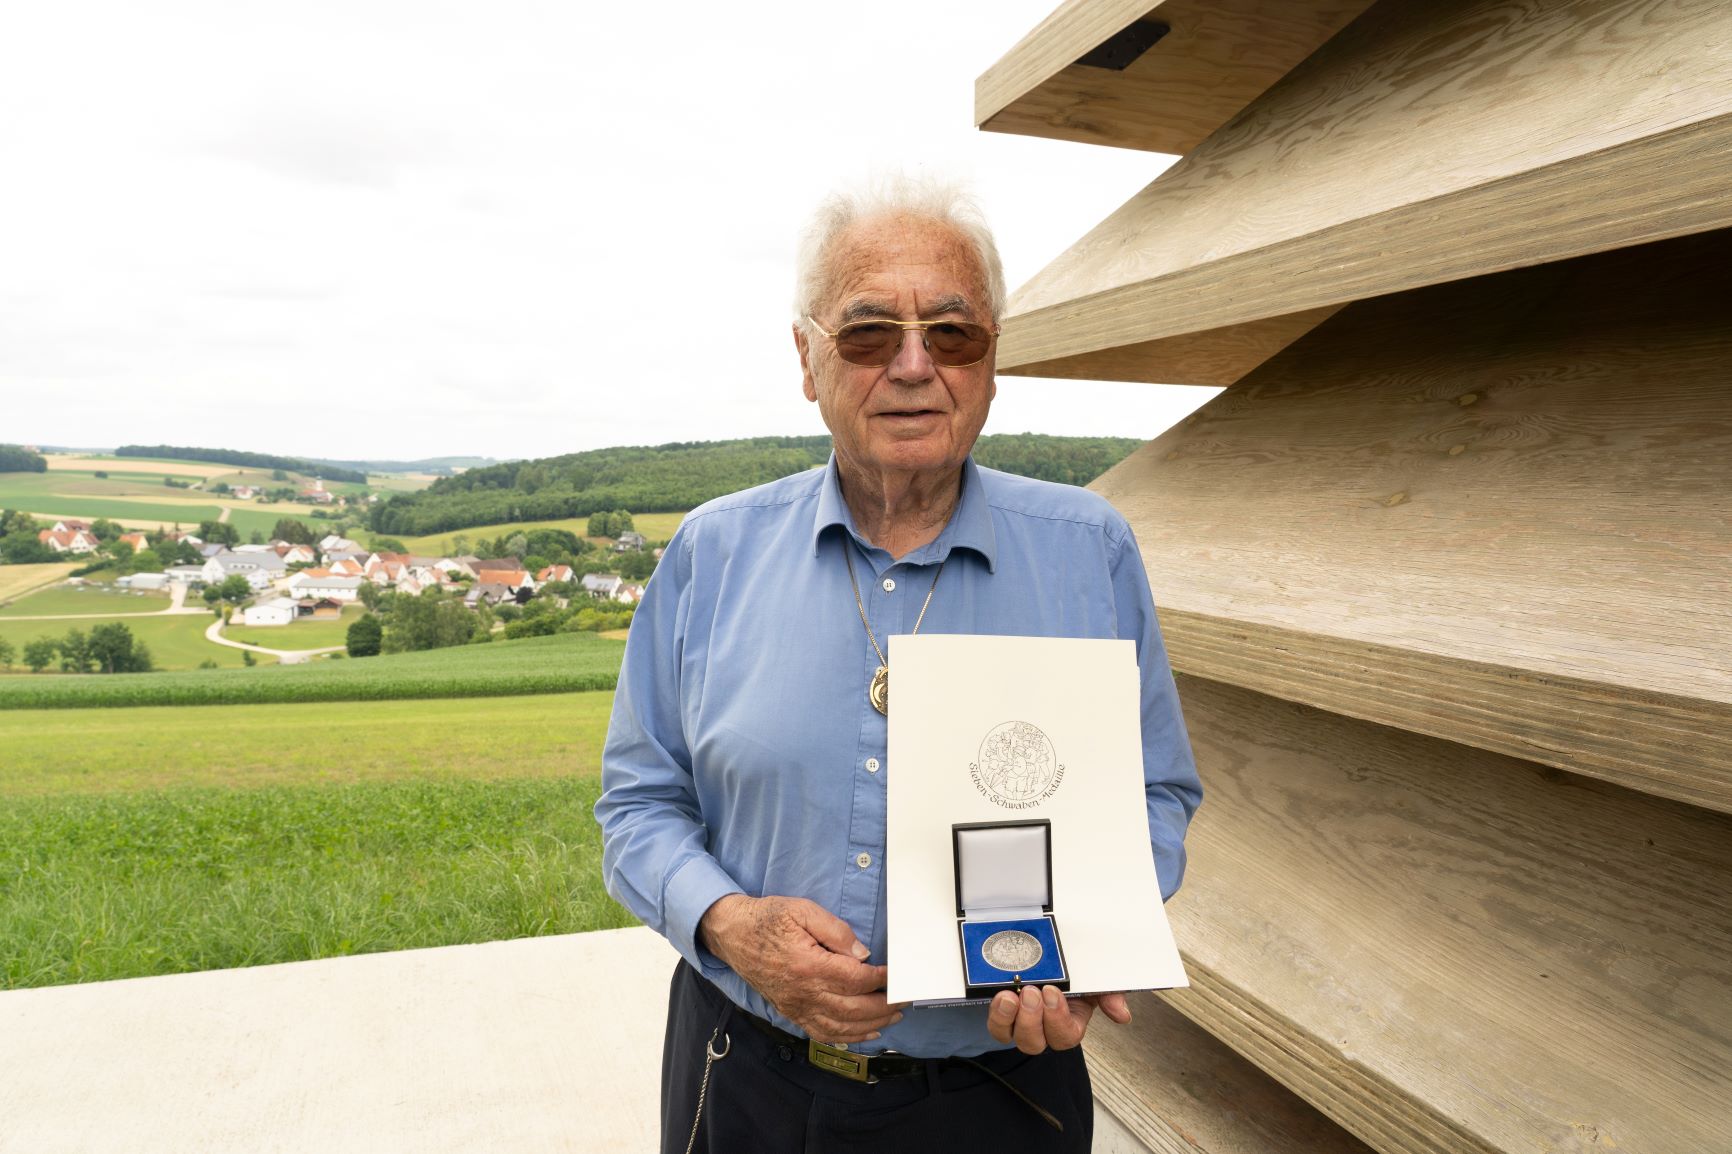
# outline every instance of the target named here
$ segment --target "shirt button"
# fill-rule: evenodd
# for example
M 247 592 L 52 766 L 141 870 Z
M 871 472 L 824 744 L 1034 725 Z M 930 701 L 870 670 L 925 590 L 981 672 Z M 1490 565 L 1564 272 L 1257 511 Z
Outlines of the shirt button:
M 870 854 L 862 851 L 855 859 L 857 866 L 861 869 L 866 869 L 870 867 L 872 863 L 872 859 Z
M 882 582 L 882 588 L 887 593 L 894 592 L 897 583 L 892 578 L 886 577 Z
M 865 767 L 869 773 L 877 773 L 881 767 L 878 758 L 868 758 L 865 763 Z

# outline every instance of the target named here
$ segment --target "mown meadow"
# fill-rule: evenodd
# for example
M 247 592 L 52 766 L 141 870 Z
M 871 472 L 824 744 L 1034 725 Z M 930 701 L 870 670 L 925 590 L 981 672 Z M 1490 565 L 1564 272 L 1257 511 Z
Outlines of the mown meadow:
M 404 655 L 247 670 L 76 677 L 0 676 L 0 987 L 18 988 L 616 927 L 632 921 L 601 889 L 598 835 L 590 812 L 599 790 L 599 762 L 623 644 L 589 635 L 567 634 Z M 20 708 L 19 688 L 58 687 L 62 706 L 80 694 L 143 696 L 136 687 L 165 682 L 176 705 L 84 698 L 76 708 Z M 273 704 L 250 702 L 258 685 Z

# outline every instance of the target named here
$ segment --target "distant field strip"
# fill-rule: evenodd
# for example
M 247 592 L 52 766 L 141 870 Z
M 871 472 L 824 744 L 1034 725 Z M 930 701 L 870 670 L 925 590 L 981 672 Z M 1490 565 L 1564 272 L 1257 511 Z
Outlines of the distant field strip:
M 18 675 L 0 676 L 0 710 L 142 706 L 509 696 L 612 689 L 616 684 L 624 643 L 580 632 L 416 653 L 256 669 L 75 676 Z M 17 625 L 62 625 L 54 622 L 21 623 Z M 187 618 L 204 626 L 208 618 Z
M 480 539 L 491 539 L 539 528 L 564 529 L 581 538 L 587 535 L 588 517 L 565 519 L 491 524 L 420 536 L 398 538 L 411 553 L 439 553 L 445 551 L 455 537 L 465 536 L 471 544 Z M 637 531 L 653 542 L 671 538 L 686 514 L 678 512 L 634 514 L 633 521 Z
M 77 711 L 0 711 L 0 810 L 22 797 L 209 787 L 239 788 L 458 778 L 543 777 L 596 772 L 614 695 L 598 692 L 501 698 L 157 707 Z

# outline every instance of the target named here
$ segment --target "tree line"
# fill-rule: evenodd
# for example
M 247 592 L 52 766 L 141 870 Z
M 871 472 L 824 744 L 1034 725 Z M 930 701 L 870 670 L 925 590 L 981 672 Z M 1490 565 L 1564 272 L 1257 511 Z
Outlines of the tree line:
M 123 457 L 166 458 L 232 465 L 245 468 L 269 469 L 300 473 L 328 480 L 366 484 L 367 474 L 305 460 L 251 452 L 224 449 L 161 445 L 126 445 L 115 449 L 115 456 Z
M 45 472 L 47 468 L 46 460 L 41 454 L 23 446 L 14 444 L 0 444 L 0 473 L 9 472 Z
M 822 465 L 831 453 L 829 436 L 764 438 L 611 448 L 496 465 L 437 480 L 421 493 L 396 494 L 372 508 L 368 526 L 376 532 L 416 537 L 487 524 L 586 517 L 624 507 L 641 512 L 687 511 L 713 498 Z M 1086 484 L 1123 458 L 1141 442 L 1133 438 L 1048 436 L 1039 434 L 989 435 L 978 440 L 974 456 L 981 465 L 1039 479 L 1072 484 Z
M 102 673 L 148 672 L 155 668 L 148 647 L 134 637 L 129 628 L 122 622 L 105 622 L 94 625 L 88 634 L 76 627 L 59 637 L 43 636 L 23 644 L 22 662 L 38 674 L 57 661 L 62 672 L 79 674 Z M 0 638 L 0 667 L 9 670 L 20 655 L 8 638 Z

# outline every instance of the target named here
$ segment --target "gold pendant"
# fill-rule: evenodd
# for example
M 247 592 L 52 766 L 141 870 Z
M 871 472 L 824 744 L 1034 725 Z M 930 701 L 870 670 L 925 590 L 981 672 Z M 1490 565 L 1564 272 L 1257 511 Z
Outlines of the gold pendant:
M 867 696 L 869 701 L 878 712 L 887 716 L 888 698 L 888 671 L 886 666 L 880 665 L 876 670 L 869 687 Z

